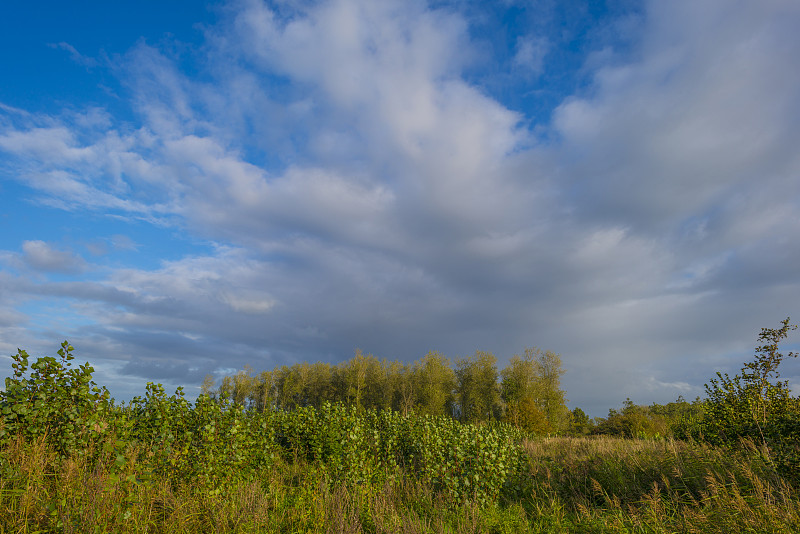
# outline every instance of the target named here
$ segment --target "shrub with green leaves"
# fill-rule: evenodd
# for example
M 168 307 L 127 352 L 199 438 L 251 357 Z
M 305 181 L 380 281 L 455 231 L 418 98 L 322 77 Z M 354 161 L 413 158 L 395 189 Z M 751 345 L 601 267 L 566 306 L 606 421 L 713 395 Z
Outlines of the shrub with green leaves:
M 707 400 L 705 404 L 705 414 L 697 429 L 699 436 L 714 444 L 737 445 L 742 438 L 748 438 L 765 445 L 771 450 L 777 467 L 785 474 L 800 481 L 800 399 L 792 397 L 787 381 L 780 381 L 779 365 L 784 359 L 798 356 L 793 351 L 785 355 L 779 352 L 779 343 L 787 337 L 789 331 L 797 329 L 787 317 L 778 329 L 763 328 L 758 340 L 761 345 L 757 347 L 755 359 L 745 364 L 740 373 L 732 378 L 727 374 L 717 373 L 717 377 L 706 384 Z
M 326 403 L 318 410 L 307 406 L 290 412 L 277 412 L 272 416 L 276 439 L 288 461 L 294 458 L 317 462 L 326 468 L 332 482 L 350 484 L 381 484 L 389 477 L 405 472 L 405 476 L 432 481 L 434 488 L 457 500 L 495 500 L 520 463 L 519 443 L 524 433 L 507 424 L 474 425 L 461 423 L 449 417 L 409 414 L 388 411 L 365 410 Z
M 514 427 L 503 423 L 479 425 L 461 424 L 451 418 L 426 416 L 417 419 L 411 432 L 416 438 L 410 452 L 409 459 L 414 471 L 422 477 L 432 481 L 434 486 L 456 499 L 467 499 L 482 502 L 495 500 L 505 486 L 515 475 L 521 461 L 521 450 L 518 445 L 524 434 Z
M 22 349 L 13 357 L 13 376 L 5 379 L 5 391 L 0 391 L 0 408 L 3 424 L 0 428 L 0 441 L 19 435 L 27 440 L 45 435 L 60 455 L 65 456 L 82 453 L 94 442 L 106 435 L 108 428 L 106 416 L 111 406 L 108 389 L 97 386 L 92 380 L 93 367 L 87 364 L 72 368 L 73 347 L 65 340 L 57 352 L 58 357 L 41 357 L 29 366 L 29 355 Z
M 433 488 L 456 500 L 495 501 L 521 464 L 519 444 L 524 435 L 519 429 L 503 423 L 476 425 L 460 423 L 450 417 L 406 414 L 325 403 L 319 409 L 304 407 L 291 411 L 269 410 L 264 412 L 248 411 L 240 404 L 201 395 L 193 405 L 185 399 L 181 388 L 169 396 L 160 384 L 148 383 L 144 397 L 136 397 L 127 405 L 116 406 L 109 400 L 108 391 L 97 387 L 91 379 L 92 368 L 89 364 L 71 369 L 72 348 L 66 341 L 58 353 L 61 358 L 41 358 L 28 369 L 28 356 L 23 350 L 15 357 L 14 376 L 6 380 L 6 390 L 1 394 L 3 420 L 2 435 L 6 438 L 21 435 L 25 440 L 43 436 L 64 456 L 89 449 L 106 437 L 96 454 L 105 454 L 113 464 L 112 477 L 120 477 L 131 461 L 137 469 L 125 477 L 130 484 L 146 483 L 154 476 L 174 484 L 197 483 L 211 494 L 220 492 L 219 480 L 245 480 L 271 465 L 280 455 L 285 462 L 301 461 L 305 465 L 311 465 L 332 484 L 377 489 L 390 479 L 411 477 L 432 482 Z

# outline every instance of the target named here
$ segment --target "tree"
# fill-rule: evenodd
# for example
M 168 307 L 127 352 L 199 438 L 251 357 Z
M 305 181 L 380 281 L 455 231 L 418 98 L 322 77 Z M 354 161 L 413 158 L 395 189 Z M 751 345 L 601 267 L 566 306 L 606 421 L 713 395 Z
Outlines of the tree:
M 460 411 L 460 420 L 464 422 L 483 422 L 501 416 L 500 392 L 497 382 L 498 374 L 496 364 L 497 358 L 489 352 L 477 351 L 472 357 L 457 360 L 455 373 L 456 377 L 456 398 Z
M 367 385 L 367 378 L 371 355 L 364 356 L 361 350 L 357 349 L 355 355 L 351 360 L 341 363 L 337 368 L 337 375 L 340 392 L 340 398 L 347 404 L 358 407 L 363 407 L 363 399 Z
M 231 376 L 223 377 L 219 390 L 219 397 L 229 399 L 236 404 L 246 407 L 252 402 L 257 383 L 256 379 L 252 375 L 253 370 L 249 365 L 245 365 L 244 369 Z
M 763 328 L 758 338 L 759 343 L 754 360 L 745 364 L 740 373 L 730 379 L 728 374 L 717 373 L 717 377 L 705 385 L 707 396 L 705 415 L 702 425 L 703 436 L 708 440 L 717 443 L 732 443 L 743 437 L 750 437 L 768 445 L 768 437 L 773 429 L 766 428 L 779 420 L 798 420 L 798 400 L 791 397 L 787 381 L 780 381 L 779 365 L 786 358 L 797 357 L 796 353 L 790 352 L 785 355 L 779 352 L 779 343 L 787 337 L 789 331 L 797 329 L 797 325 L 790 325 L 790 318 L 786 318 L 778 329 Z
M 577 435 L 583 435 L 588 434 L 591 430 L 591 421 L 587 414 L 580 408 L 578 407 L 572 409 L 570 421 L 571 432 Z
M 652 411 L 651 407 L 636 404 L 628 397 L 623 403 L 623 410 L 610 409 L 607 419 L 601 419 L 592 431 L 595 434 L 601 434 L 621 436 L 629 438 L 646 438 L 667 436 L 671 430 L 667 421 L 663 416 Z
M 416 385 L 414 382 L 413 367 L 408 365 L 404 365 L 399 362 L 395 361 L 389 364 L 387 368 L 388 379 L 392 396 L 392 409 L 405 415 L 412 411 L 417 401 L 417 394 Z
M 319 408 L 327 401 L 334 401 L 333 391 L 332 369 L 330 364 L 323 362 L 317 362 L 310 365 L 308 369 L 307 398 L 308 405 Z
M 503 369 L 501 373 L 501 398 L 509 406 L 518 404 L 522 399 L 529 398 L 538 400 L 540 396 L 541 384 L 540 367 L 536 357 L 541 352 L 536 349 L 526 349 L 523 356 L 515 355 L 510 359 L 509 366 Z
M 561 377 L 564 373 L 560 356 L 549 350 L 539 354 L 538 359 L 541 381 L 540 405 L 552 427 L 558 431 L 563 430 L 567 427 L 569 420 L 569 411 L 566 405 L 565 393 L 561 386 Z
M 453 393 L 456 382 L 455 374 L 447 358 L 435 351 L 429 351 L 422 360 L 414 363 L 412 373 L 412 381 L 415 387 L 417 401 L 414 408 L 421 414 L 438 415 L 452 414 Z
M 534 399 L 530 397 L 525 397 L 520 400 L 508 406 L 504 415 L 503 421 L 518 427 L 526 431 L 533 433 L 542 434 L 551 433 L 553 430 L 544 413 L 537 405 Z
M 215 386 L 216 380 L 212 374 L 206 374 L 203 381 L 201 385 L 201 394 L 206 395 L 211 397 L 215 397 L 216 393 Z
M 564 392 L 560 386 L 560 378 L 563 373 L 560 356 L 552 351 L 543 351 L 537 348 L 526 348 L 522 356 L 516 355 L 511 358 L 509 365 L 502 372 L 501 395 L 507 410 L 516 411 L 524 400 L 532 401 L 545 416 L 551 428 L 555 430 L 566 430 L 569 423 L 570 414 L 566 404 Z
M 366 356 L 366 364 L 365 387 L 362 399 L 362 405 L 367 409 L 383 410 L 390 409 L 394 393 L 390 377 L 390 364 L 386 359 L 380 360 L 371 354 Z
M 275 381 L 276 375 L 276 371 L 264 371 L 259 374 L 255 388 L 254 395 L 254 409 L 258 412 L 262 412 L 274 408 L 276 400 L 276 386 Z
M 310 372 L 309 365 L 304 362 L 301 364 L 295 364 L 290 367 L 284 365 L 278 368 L 273 371 L 277 392 L 276 399 L 279 408 L 283 410 L 291 410 L 297 407 L 306 406 L 307 390 L 310 378 Z

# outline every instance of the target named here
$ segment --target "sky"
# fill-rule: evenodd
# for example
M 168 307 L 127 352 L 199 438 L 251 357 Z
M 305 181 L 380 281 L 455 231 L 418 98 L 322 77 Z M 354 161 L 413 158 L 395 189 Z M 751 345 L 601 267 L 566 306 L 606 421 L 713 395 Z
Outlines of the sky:
M 760 330 L 800 316 L 800 31 L 800 4 L 794 0 L 541 0 L 496 2 L 391 0 L 25 2 L 12 0 L 0 6 L 0 373 L 11 376 L 11 356 L 21 347 L 33 356 L 52 355 L 66 339 L 118 401 L 142 394 L 148 381 L 183 387 L 191 398 L 207 373 L 220 377 L 249 365 L 258 371 L 305 361 L 341 362 L 360 349 L 379 358 L 412 362 L 434 349 L 454 360 L 484 349 L 496 355 L 500 367 L 530 346 L 561 354 L 568 405 L 599 417 L 628 398 L 642 405 L 700 396 L 717 371 L 736 373 L 753 355 Z M 786 361 L 782 376 L 800 392 L 800 361 Z M 798 349 L 800 333 L 794 331 L 783 348 Z

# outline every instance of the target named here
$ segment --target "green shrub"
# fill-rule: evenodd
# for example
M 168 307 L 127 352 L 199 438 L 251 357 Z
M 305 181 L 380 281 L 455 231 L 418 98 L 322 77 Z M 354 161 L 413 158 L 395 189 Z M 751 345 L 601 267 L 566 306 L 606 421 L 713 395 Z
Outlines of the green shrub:
M 600 420 L 591 433 L 631 438 L 659 438 L 669 435 L 670 429 L 668 422 L 663 416 L 652 412 L 651 407 L 635 405 L 630 399 L 626 399 L 622 411 L 611 409 L 607 418 Z
M 720 373 L 706 385 L 707 399 L 705 403 L 705 415 L 697 430 L 698 436 L 714 444 L 736 446 L 744 437 L 766 445 L 771 452 L 777 468 L 784 474 L 800 482 L 798 439 L 800 435 L 800 399 L 792 397 L 787 381 L 780 381 L 779 365 L 784 359 L 798 356 L 792 352 L 785 355 L 779 352 L 779 343 L 787 337 L 789 331 L 797 328 L 788 318 L 781 322 L 781 328 L 775 329 L 763 328 L 758 340 L 762 345 L 757 347 L 755 359 L 743 366 L 741 373 L 733 377 Z
M 73 347 L 65 340 L 57 352 L 58 357 L 41 357 L 29 366 L 29 355 L 22 349 L 13 357 L 13 376 L 5 379 L 5 391 L 0 391 L 0 409 L 3 423 L 0 427 L 0 441 L 20 436 L 30 440 L 45 435 L 60 456 L 82 453 L 108 432 L 106 414 L 111 406 L 108 389 L 98 387 L 92 380 L 93 369 L 88 363 L 76 368 L 72 367 Z

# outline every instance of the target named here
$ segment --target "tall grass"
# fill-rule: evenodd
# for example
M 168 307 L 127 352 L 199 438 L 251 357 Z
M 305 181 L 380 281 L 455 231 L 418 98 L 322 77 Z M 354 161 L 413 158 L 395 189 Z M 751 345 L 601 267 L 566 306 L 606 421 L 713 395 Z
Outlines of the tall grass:
M 40 532 L 93 533 L 123 532 L 127 533 L 274 532 L 364 532 L 387 533 L 458 532 L 513 532 L 526 530 L 507 530 L 508 525 L 525 527 L 518 519 L 496 507 L 481 507 L 475 503 L 455 501 L 446 494 L 433 491 L 431 484 L 400 476 L 378 486 L 350 485 L 331 485 L 323 469 L 314 463 L 278 461 L 247 481 L 231 472 L 230 479 L 222 481 L 220 493 L 210 494 L 204 485 L 171 480 L 167 475 L 145 481 L 137 479 L 136 451 L 130 451 L 123 470 L 115 469 L 116 455 L 103 453 L 94 461 L 89 454 L 67 459 L 60 458 L 47 444 L 45 438 L 31 442 L 13 440 L 2 450 L 3 468 L 0 483 L 0 532 L 31 533 Z
M 696 443 L 668 440 L 634 440 L 605 437 L 592 438 L 554 438 L 527 442 L 524 446 L 530 461 L 530 469 L 525 506 L 538 521 L 549 520 L 560 528 L 585 532 L 720 532 L 800 532 L 800 509 L 797 490 L 775 473 L 767 451 L 746 442 L 740 453 Z
M 233 472 L 212 494 L 203 484 L 171 479 L 165 474 L 142 480 L 135 449 L 121 454 L 102 444 L 93 452 L 65 459 L 50 448 L 45 438 L 9 441 L 3 448 L 0 477 L 0 532 L 148 533 L 253 532 L 451 533 L 576 532 L 662 533 L 673 532 L 800 532 L 800 494 L 772 470 L 765 451 L 750 445 L 741 454 L 687 442 L 563 437 L 523 442 L 527 461 L 496 503 L 455 501 L 447 493 L 434 491 L 432 483 L 397 468 L 396 474 L 374 484 L 331 484 L 322 465 L 313 461 L 280 459 L 246 479 Z

